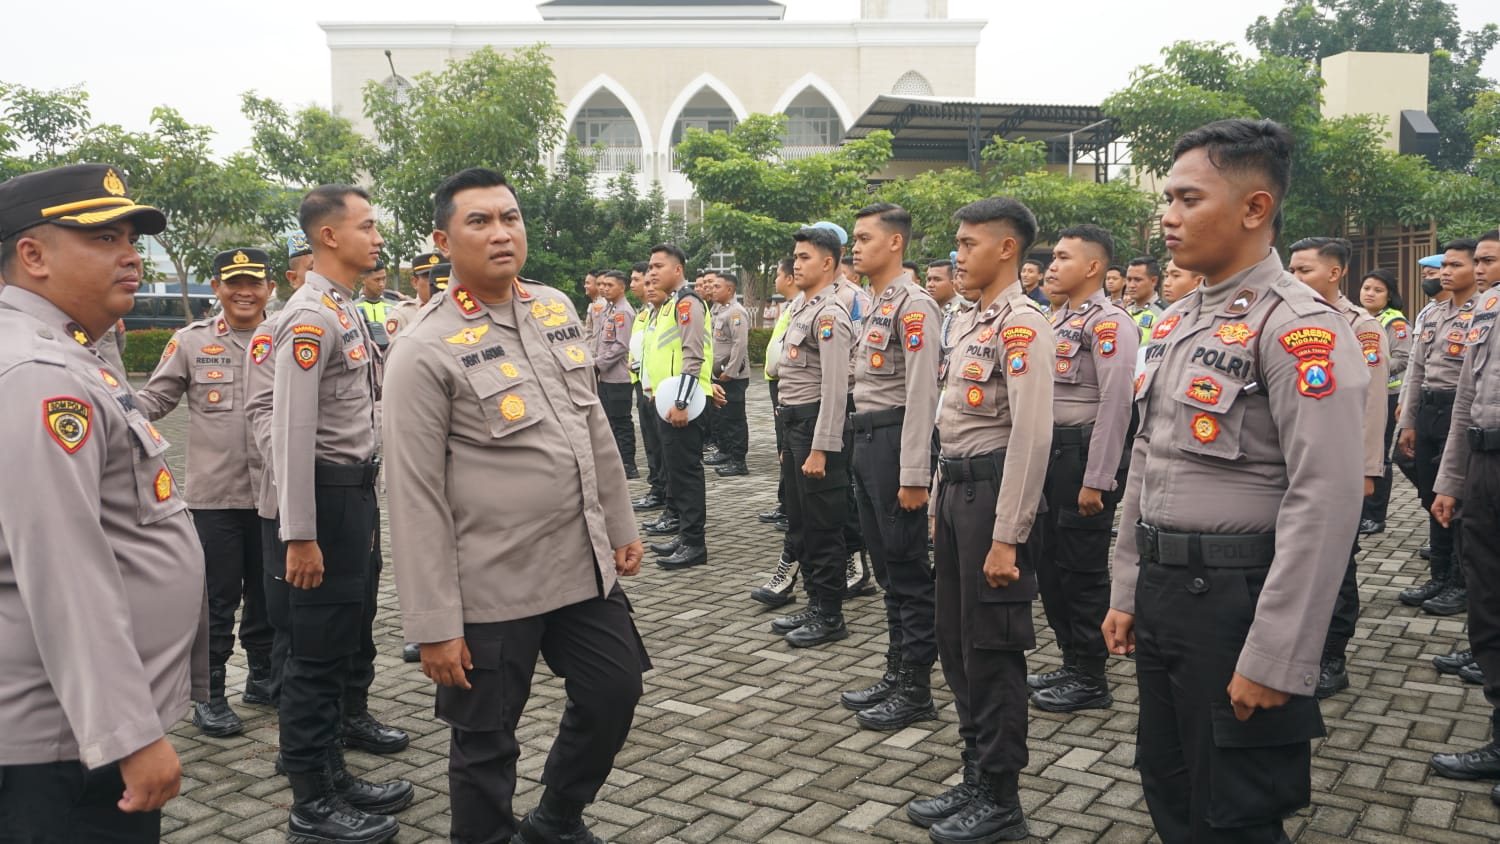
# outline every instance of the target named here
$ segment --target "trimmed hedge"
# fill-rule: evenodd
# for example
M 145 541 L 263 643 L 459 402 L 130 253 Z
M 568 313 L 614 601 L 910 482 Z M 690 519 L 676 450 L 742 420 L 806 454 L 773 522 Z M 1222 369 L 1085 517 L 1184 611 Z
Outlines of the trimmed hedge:
M 749 332 L 749 358 L 752 365 L 763 366 L 765 362 L 765 351 L 773 332 L 772 328 L 752 328 Z
M 173 329 L 144 329 L 126 332 L 126 344 L 123 356 L 125 367 L 128 373 L 150 374 L 154 371 L 160 359 L 163 349 L 175 333 Z

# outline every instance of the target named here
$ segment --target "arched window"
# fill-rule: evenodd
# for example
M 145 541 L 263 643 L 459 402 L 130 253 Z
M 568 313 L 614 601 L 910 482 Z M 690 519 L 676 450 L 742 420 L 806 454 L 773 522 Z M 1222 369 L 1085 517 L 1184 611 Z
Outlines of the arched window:
M 899 78 L 892 89 L 892 93 L 899 96 L 933 96 L 933 90 L 927 79 L 921 74 L 915 71 L 909 71 Z
M 783 111 L 788 116 L 785 143 L 788 147 L 832 147 L 841 144 L 844 128 L 836 110 L 826 97 L 815 88 L 809 87 L 800 92 Z
M 627 108 L 615 94 L 607 89 L 602 88 L 593 93 L 577 114 L 570 129 L 572 136 L 585 148 L 604 147 L 597 155 L 600 171 L 617 172 L 630 165 L 638 169 L 642 166 L 642 141 L 639 129 Z
M 398 75 L 392 75 L 383 80 L 381 85 L 393 91 L 395 100 L 398 105 L 408 105 L 410 98 L 410 91 L 413 86 L 407 79 Z
M 721 95 L 711 88 L 705 86 L 696 93 L 679 114 L 673 128 L 671 142 L 674 146 L 684 139 L 685 130 L 689 128 L 698 128 L 707 131 L 730 131 L 737 123 L 737 118 L 733 110 Z

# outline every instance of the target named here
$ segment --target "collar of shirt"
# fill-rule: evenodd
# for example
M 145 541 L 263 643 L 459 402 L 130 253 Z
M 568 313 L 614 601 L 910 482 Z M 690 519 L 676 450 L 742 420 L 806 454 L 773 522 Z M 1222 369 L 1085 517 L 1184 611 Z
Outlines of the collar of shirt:
M 95 342 L 89 338 L 80 325 L 50 301 L 32 292 L 13 285 L 4 285 L 0 290 L 0 304 L 30 315 L 48 325 L 57 327 L 63 335 L 70 336 L 82 346 L 92 350 Z
M 1205 309 L 1212 308 L 1217 316 L 1236 316 L 1247 312 L 1257 299 L 1262 296 L 1271 285 L 1280 279 L 1285 271 L 1276 252 L 1269 249 L 1267 255 L 1259 262 L 1231 276 L 1213 287 L 1201 285 L 1194 292 L 1200 294 Z
M 336 303 L 343 304 L 345 300 L 352 301 L 354 297 L 352 288 L 348 288 L 310 269 L 305 276 L 304 286 L 310 286 L 313 291 L 328 294 L 338 294 L 333 297 Z

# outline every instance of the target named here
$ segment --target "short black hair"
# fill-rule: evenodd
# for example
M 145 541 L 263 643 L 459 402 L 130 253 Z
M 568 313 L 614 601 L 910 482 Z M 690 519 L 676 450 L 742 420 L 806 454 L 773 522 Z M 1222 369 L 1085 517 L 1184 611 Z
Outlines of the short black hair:
M 1386 287 L 1388 294 L 1388 307 L 1398 310 L 1402 310 L 1403 306 L 1395 274 L 1387 269 L 1377 268 L 1366 273 L 1362 281 L 1374 278 Z
M 1292 134 L 1283 126 L 1271 120 L 1229 119 L 1213 122 L 1185 134 L 1177 142 L 1173 151 L 1174 162 L 1193 149 L 1204 149 L 1209 160 L 1219 171 L 1231 173 L 1255 172 L 1266 179 L 1278 208 L 1288 192 L 1291 177 L 1292 157 L 1295 144 Z
M 1500 228 L 1493 229 L 1482 234 L 1476 239 L 1478 243 L 1493 241 L 1500 241 Z
M 737 290 L 739 282 L 738 276 L 734 272 L 725 271 L 717 274 L 720 281 L 728 283 Z
M 1029 250 L 1037 235 L 1038 225 L 1035 217 L 1029 208 L 1019 201 L 1009 197 L 990 197 L 965 205 L 954 214 L 954 222 L 976 224 L 1003 221 L 1010 227 L 1019 241 L 1019 251 L 1022 255 Z
M 1032 265 L 1036 267 L 1039 273 L 1044 273 L 1046 268 L 1044 262 L 1039 259 L 1032 257 L 1028 257 L 1021 262 L 1021 266 Z
M 841 264 L 848 266 L 852 266 L 854 262 L 851 254 L 841 257 Z M 840 244 L 840 254 L 842 251 L 842 244 Z M 837 240 L 836 236 L 834 240 Z
M 915 275 L 920 275 L 921 271 L 920 267 L 915 261 L 903 261 L 902 264 L 903 268 L 910 271 Z
M 795 270 L 795 260 L 790 257 L 785 257 L 780 260 L 778 267 L 780 274 L 785 275 L 792 275 Z
M 361 275 L 369 275 L 373 273 L 385 271 L 387 268 L 384 258 L 378 258 L 374 266 L 368 270 L 364 271 Z
M 1117 272 L 1123 276 L 1126 271 L 1125 267 L 1118 264 L 1110 264 L 1105 271 L 1106 274 L 1111 271 Z
M 589 271 L 589 274 L 593 275 L 597 277 L 606 274 L 608 270 L 600 268 L 602 269 L 594 269 Z
M 1470 238 L 1460 238 L 1448 242 L 1442 245 L 1439 251 L 1445 253 L 1448 251 L 1460 251 L 1467 252 L 1472 259 L 1477 248 L 1478 240 Z
M 604 270 L 595 274 L 599 278 L 611 278 L 620 281 L 622 285 L 626 284 L 628 280 L 627 276 L 622 271 L 616 270 Z
M 828 228 L 807 226 L 799 229 L 793 236 L 796 242 L 806 242 L 823 251 L 831 257 L 838 259 L 842 248 L 837 235 Z
M 1289 249 L 1290 253 L 1305 251 L 1315 251 L 1321 256 L 1335 259 L 1341 268 L 1347 269 L 1352 252 L 1352 244 L 1344 238 L 1324 237 L 1309 237 L 1294 242 Z
M 1062 229 L 1057 236 L 1058 241 L 1067 238 L 1076 239 L 1095 244 L 1103 250 L 1105 263 L 1109 264 L 1113 259 L 1115 246 L 1113 237 L 1107 230 L 1100 226 L 1092 224 L 1079 224 Z M 1110 268 L 1118 268 L 1115 264 Z
M 299 206 L 298 217 L 300 228 L 305 232 L 312 232 L 332 216 L 342 214 L 346 209 L 345 198 L 351 194 L 370 201 L 370 193 L 359 186 L 340 184 L 320 185 L 308 192 Z M 308 236 L 310 242 L 314 240 L 313 235 Z
M 685 266 L 686 256 L 683 250 L 675 244 L 667 243 L 662 243 L 653 247 L 650 254 L 653 255 L 660 253 L 665 253 L 676 261 L 681 266 Z
M 855 214 L 856 220 L 871 216 L 877 216 L 879 221 L 885 226 L 901 236 L 903 250 L 909 245 L 911 237 L 912 221 L 910 213 L 899 205 L 887 202 L 881 202 L 866 206 Z
M 433 193 L 434 220 L 434 230 L 446 230 L 456 209 L 454 201 L 455 194 L 468 189 L 504 186 L 518 199 L 514 189 L 502 174 L 494 170 L 476 167 L 463 170 L 444 179 Z
M 1160 266 L 1156 258 L 1152 256 L 1139 256 L 1128 261 L 1128 267 L 1140 266 L 1144 266 L 1148 277 L 1159 280 L 1161 276 Z
M 953 261 L 948 259 L 938 259 L 930 261 L 927 265 L 929 269 L 938 268 L 946 269 L 951 272 L 954 265 Z
M 632 272 L 644 274 L 649 270 L 649 263 L 644 261 L 636 262 L 632 265 Z

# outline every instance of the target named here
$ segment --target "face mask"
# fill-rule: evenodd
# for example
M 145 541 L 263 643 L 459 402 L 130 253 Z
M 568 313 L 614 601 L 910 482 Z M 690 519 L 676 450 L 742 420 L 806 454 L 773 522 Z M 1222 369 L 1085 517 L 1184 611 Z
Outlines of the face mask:
M 1425 295 L 1429 297 L 1436 296 L 1442 289 L 1441 279 L 1437 277 L 1422 279 L 1421 287 Z

